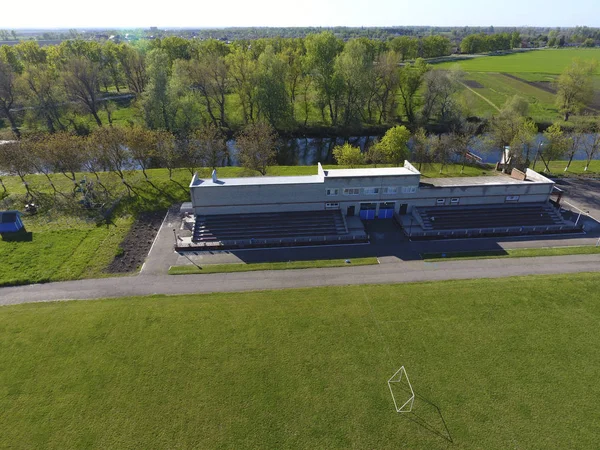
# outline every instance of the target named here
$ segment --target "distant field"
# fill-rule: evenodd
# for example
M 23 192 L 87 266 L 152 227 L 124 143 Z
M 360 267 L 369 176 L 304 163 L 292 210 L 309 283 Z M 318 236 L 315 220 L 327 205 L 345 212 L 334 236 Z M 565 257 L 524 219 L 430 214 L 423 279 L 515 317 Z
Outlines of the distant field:
M 586 60 L 590 60 L 595 59 L 600 62 L 600 49 L 544 49 L 540 50 L 496 56 L 485 56 L 453 62 L 441 63 L 434 66 L 437 68 L 449 68 L 458 65 L 463 71 L 470 72 L 498 72 L 519 73 L 560 74 L 565 67 L 571 63 L 574 58 L 580 58 Z M 600 65 L 595 72 L 600 76 Z
M 466 74 L 464 81 L 466 87 L 462 90 L 466 102 L 473 114 L 483 117 L 492 115 L 511 97 L 518 95 L 528 101 L 530 105 L 529 113 L 535 120 L 549 122 L 560 117 L 555 102 L 555 89 L 552 82 L 574 58 L 600 61 L 600 49 L 547 49 L 496 56 L 484 56 L 460 61 L 435 64 L 435 68 L 450 68 L 458 65 Z M 589 103 L 592 113 L 600 108 L 600 65 L 594 81 L 597 94 Z
M 165 296 L 78 302 L 59 302 L 0 307 L 0 421 L 2 428 L 0 448 L 65 449 L 95 448 L 310 449 L 597 449 L 600 385 L 597 380 L 600 370 L 598 321 L 600 313 L 598 274 L 571 275 L 396 285 L 339 287 L 205 295 Z M 412 414 L 396 414 L 386 381 L 404 364 L 417 395 Z

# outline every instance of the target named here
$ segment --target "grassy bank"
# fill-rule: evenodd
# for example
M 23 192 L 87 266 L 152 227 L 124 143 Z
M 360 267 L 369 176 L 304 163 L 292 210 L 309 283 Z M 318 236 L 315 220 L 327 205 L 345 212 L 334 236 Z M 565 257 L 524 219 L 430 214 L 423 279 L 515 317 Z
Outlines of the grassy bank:
M 210 264 L 198 266 L 191 265 L 181 266 L 172 266 L 169 270 L 169 275 L 202 274 L 220 273 L 241 272 L 269 270 L 281 270 L 296 269 L 319 268 L 353 266 L 374 265 L 379 263 L 376 257 L 368 257 L 364 258 L 354 258 L 347 261 L 343 259 L 315 260 L 305 261 L 291 261 L 287 262 L 236 264 Z
M 558 247 L 511 249 L 471 252 L 425 253 L 421 255 L 425 261 L 432 262 L 453 260 L 476 259 L 509 258 L 537 257 L 550 256 L 577 255 L 600 254 L 600 247 L 590 246 L 573 246 L 571 247 Z
M 33 231 L 32 240 L 28 242 L 7 242 L 0 240 L 0 253 L 2 260 L 0 267 L 0 286 L 8 285 L 25 284 L 106 276 L 105 270 L 114 257 L 133 220 L 130 217 L 116 219 L 110 226 L 100 226 L 80 220 L 60 220 L 54 223 L 34 224 L 28 223 L 28 230 Z
M 596 332 L 600 308 L 597 297 L 600 287 L 597 274 L 377 286 L 361 286 L 168 297 L 125 298 L 112 300 L 21 305 L 0 308 L 0 422 L 3 426 L 0 447 L 11 448 L 398 448 L 504 449 L 596 448 L 599 387 L 598 383 L 600 334 Z M 396 414 L 386 381 L 404 364 L 417 395 L 412 415 Z

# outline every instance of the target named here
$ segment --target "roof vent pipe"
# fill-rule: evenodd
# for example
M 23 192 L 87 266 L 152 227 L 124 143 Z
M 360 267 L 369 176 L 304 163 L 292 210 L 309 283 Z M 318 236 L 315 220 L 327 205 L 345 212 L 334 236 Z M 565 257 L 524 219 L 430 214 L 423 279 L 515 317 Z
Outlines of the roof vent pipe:
M 216 169 L 213 169 L 212 174 L 212 179 L 213 183 L 216 183 L 217 181 L 217 173 Z

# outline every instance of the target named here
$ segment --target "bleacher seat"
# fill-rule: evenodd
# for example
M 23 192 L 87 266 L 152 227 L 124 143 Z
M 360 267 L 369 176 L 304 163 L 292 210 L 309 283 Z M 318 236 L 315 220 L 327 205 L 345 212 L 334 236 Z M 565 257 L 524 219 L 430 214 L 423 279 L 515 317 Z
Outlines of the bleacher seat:
M 197 216 L 194 228 L 193 242 L 216 242 L 258 239 L 279 239 L 346 235 L 348 231 L 340 210 L 289 212 L 222 215 Z
M 490 228 L 525 227 L 564 225 L 564 221 L 558 212 L 550 205 L 546 203 L 537 204 L 501 205 L 461 206 L 415 208 L 420 217 L 425 231 L 448 230 L 460 230 Z

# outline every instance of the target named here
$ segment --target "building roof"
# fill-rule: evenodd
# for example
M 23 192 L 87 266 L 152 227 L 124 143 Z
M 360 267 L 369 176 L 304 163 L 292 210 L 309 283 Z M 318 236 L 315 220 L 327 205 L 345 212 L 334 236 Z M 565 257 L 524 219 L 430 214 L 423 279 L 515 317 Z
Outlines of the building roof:
M 303 184 L 323 183 L 323 177 L 319 175 L 297 176 L 244 177 L 234 178 L 218 178 L 216 182 L 211 179 L 200 179 L 195 174 L 189 187 L 204 187 L 227 186 L 269 185 Z
M 417 174 L 403 167 L 389 167 L 387 168 L 368 168 L 346 169 L 334 169 L 324 170 L 325 176 L 331 178 L 344 177 L 364 177 L 387 176 L 417 175 Z
M 421 178 L 421 187 L 427 187 L 427 185 L 431 185 L 431 187 L 458 187 L 496 185 L 519 184 L 554 183 L 552 181 L 542 176 L 538 178 L 534 177 L 529 177 L 529 172 L 527 172 L 528 178 L 524 181 L 516 179 L 504 174 L 469 177 L 428 178 Z

